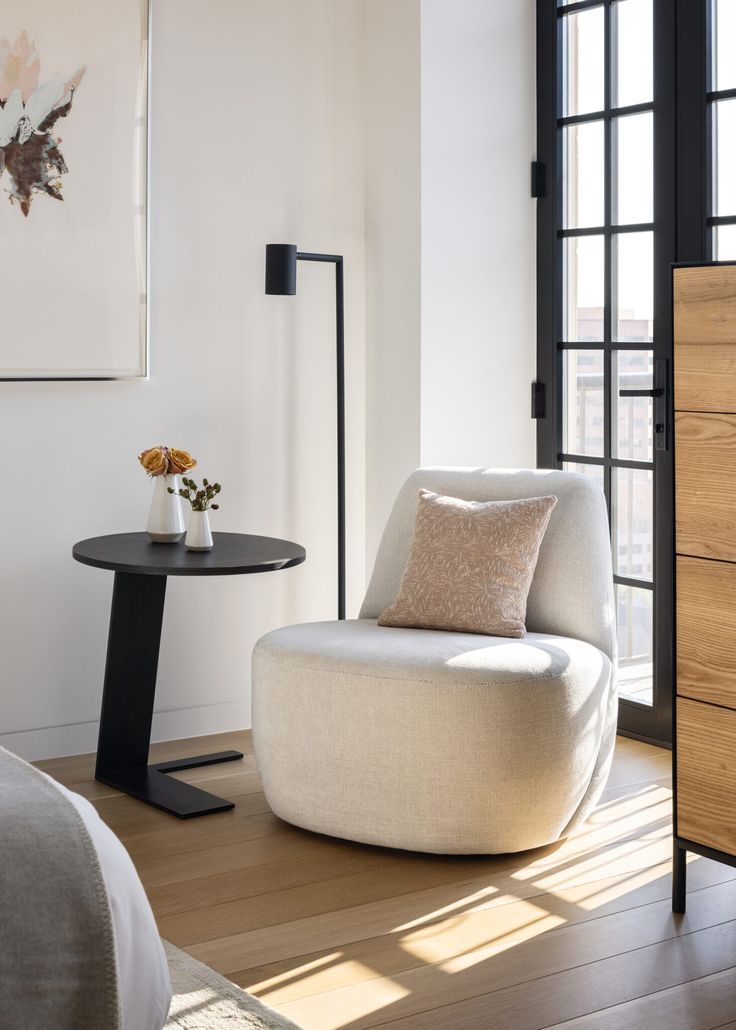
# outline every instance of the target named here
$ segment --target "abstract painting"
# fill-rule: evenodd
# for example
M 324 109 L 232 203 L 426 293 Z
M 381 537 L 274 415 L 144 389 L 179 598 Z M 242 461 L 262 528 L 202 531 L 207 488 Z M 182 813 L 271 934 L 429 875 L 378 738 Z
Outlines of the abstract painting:
M 75 0 L 74 6 L 53 4 L 50 0 L 4 0 L 0 14 L 0 308 L 3 314 L 0 336 L 0 379 L 90 379 L 146 377 L 148 349 L 148 235 L 147 231 L 149 0 Z
M 8 40 L 0 39 L 0 177 L 5 171 L 10 179 L 9 196 L 10 202 L 16 202 L 27 218 L 35 192 L 43 193 L 57 200 L 62 200 L 62 177 L 68 170 L 60 148 L 60 139 L 55 132 L 56 122 L 70 113 L 75 92 L 81 83 L 85 69 L 80 67 L 67 81 L 59 73 L 41 82 L 41 64 L 38 52 L 24 30 L 12 46 Z

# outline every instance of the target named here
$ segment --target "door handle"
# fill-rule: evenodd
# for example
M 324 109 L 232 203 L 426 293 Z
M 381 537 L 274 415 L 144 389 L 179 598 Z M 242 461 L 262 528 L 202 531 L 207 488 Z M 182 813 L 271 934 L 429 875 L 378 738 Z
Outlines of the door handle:
M 619 397 L 649 397 L 658 398 L 663 396 L 664 392 L 663 388 L 658 388 L 654 389 L 623 389 L 619 391 Z
M 654 401 L 654 449 L 662 451 L 667 450 L 669 434 L 668 387 L 669 389 L 668 363 L 667 359 L 659 358 L 654 360 L 654 385 L 652 389 L 619 389 L 619 397 L 651 397 Z

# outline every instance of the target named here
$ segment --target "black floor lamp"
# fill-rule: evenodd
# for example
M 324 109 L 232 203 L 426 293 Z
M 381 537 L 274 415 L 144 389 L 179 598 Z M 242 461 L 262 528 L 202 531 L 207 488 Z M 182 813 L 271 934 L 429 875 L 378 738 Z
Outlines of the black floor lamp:
M 266 263 L 265 292 L 269 295 L 296 295 L 297 260 L 335 264 L 336 278 L 336 357 L 337 379 L 337 511 L 338 533 L 338 619 L 345 619 L 346 596 L 345 525 L 345 413 L 344 368 L 344 314 L 343 257 L 339 255 L 299 252 L 296 245 L 286 244 L 266 244 Z

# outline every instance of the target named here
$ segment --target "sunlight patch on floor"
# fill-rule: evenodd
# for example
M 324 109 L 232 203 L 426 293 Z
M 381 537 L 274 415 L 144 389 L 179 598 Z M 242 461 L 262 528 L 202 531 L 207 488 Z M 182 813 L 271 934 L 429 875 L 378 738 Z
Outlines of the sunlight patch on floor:
M 581 908 L 587 911 L 592 911 L 640 888 L 659 879 L 668 879 L 671 875 L 671 861 L 669 860 L 619 879 L 618 883 L 609 885 L 602 889 L 598 888 L 586 897 L 579 897 L 576 902 Z M 688 861 L 698 860 L 700 856 L 690 853 L 688 857 Z
M 324 967 L 338 963 L 343 954 L 339 951 L 297 966 L 282 973 L 255 984 L 249 985 L 248 990 L 252 993 L 259 994 L 263 992 L 273 991 L 287 983 L 297 979 L 303 982 L 309 979 L 309 975 L 317 971 L 322 972 Z
M 535 879 L 543 872 L 564 866 L 571 867 L 574 862 L 578 863 L 577 868 L 582 868 L 585 861 L 592 861 L 595 856 L 601 856 L 604 862 L 610 853 L 609 848 L 623 837 L 634 836 L 639 840 L 651 841 L 670 834 L 671 805 L 668 797 L 662 797 L 661 803 L 641 810 L 629 809 L 628 803 L 610 802 L 605 816 L 597 826 L 589 823 L 554 852 L 545 854 L 516 870 L 512 877 L 517 880 Z
M 597 831 L 599 827 L 613 822 L 619 824 L 622 820 L 633 819 L 640 825 L 657 818 L 671 818 L 672 789 L 664 786 L 652 785 L 626 794 L 622 797 L 599 804 L 589 817 L 579 834 L 582 838 Z
M 336 1030 L 375 1015 L 410 996 L 412 991 L 401 986 L 389 977 L 381 977 L 373 980 L 370 985 L 361 984 L 354 988 L 348 987 L 344 993 L 337 990 L 327 1002 L 324 996 L 314 995 L 304 999 L 301 1003 L 297 1003 L 299 1010 L 299 1025 L 306 1030 Z M 279 1011 L 291 1018 L 296 1018 L 295 1014 L 290 1012 L 292 1006 L 288 1003 L 279 1005 Z
M 335 973 L 341 984 L 359 984 L 380 979 L 383 998 L 382 1002 L 374 1007 L 379 1008 L 387 1001 L 393 1003 L 411 994 L 409 989 L 403 987 L 390 976 L 379 974 L 364 962 L 356 960 L 342 960 L 331 970 L 315 970 L 313 974 L 300 978 L 300 997 L 317 996 L 325 990 L 329 991 L 333 985 Z M 269 1005 L 280 1004 L 280 997 L 276 997 L 278 984 L 270 989 L 256 986 L 247 989 Z M 374 1012 L 374 1008 L 366 1006 L 359 1014 L 364 1015 Z M 330 973 L 329 979 L 325 979 L 325 973 Z
M 634 873 L 614 878 L 614 882 L 606 881 L 606 886 L 602 888 L 599 883 L 591 884 L 590 889 L 579 894 L 576 898 L 576 904 L 585 911 L 591 912 L 659 879 L 670 874 L 670 863 L 661 863 Z
M 564 868 L 552 869 L 540 876 L 534 875 L 534 885 L 541 890 L 557 892 L 567 885 L 593 880 L 605 869 L 606 873 L 613 876 L 634 871 L 657 864 L 667 859 L 671 852 L 671 834 L 664 828 L 659 834 L 647 839 L 633 839 L 618 845 L 612 845 L 603 852 L 599 852 L 584 857 L 579 861 L 567 863 Z
M 450 904 L 433 910 L 427 914 L 393 928 L 392 932 L 404 932 L 438 920 L 443 916 L 448 915 L 459 909 L 466 910 L 470 906 L 499 894 L 498 887 L 490 885 Z M 509 902 L 515 900 L 512 896 L 508 898 Z M 501 901 L 500 897 L 493 900 Z
M 445 973 L 452 974 L 458 973 L 531 940 L 566 923 L 563 917 L 550 915 L 537 909 L 541 913 L 537 918 L 514 930 L 491 939 L 485 944 L 465 952 L 438 964 L 438 968 Z
M 477 912 L 438 923 L 421 931 L 410 934 L 401 938 L 401 947 L 425 963 L 430 964 L 447 962 L 479 949 L 494 948 L 494 953 L 504 951 L 513 935 L 528 931 L 548 919 L 548 913 L 531 902 L 517 901 L 512 905 L 508 905 L 491 911 Z M 564 920 L 558 919 L 556 925 Z

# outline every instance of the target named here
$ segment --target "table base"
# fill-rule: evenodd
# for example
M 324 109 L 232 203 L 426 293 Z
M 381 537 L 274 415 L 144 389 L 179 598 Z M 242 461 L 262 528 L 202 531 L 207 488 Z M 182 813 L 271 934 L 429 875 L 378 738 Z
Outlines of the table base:
M 197 767 L 242 759 L 243 753 L 236 751 L 226 751 L 213 754 L 175 760 L 117 771 L 96 772 L 96 780 L 175 816 L 185 819 L 234 809 L 234 803 L 216 796 L 187 783 L 171 778 L 168 773 Z

